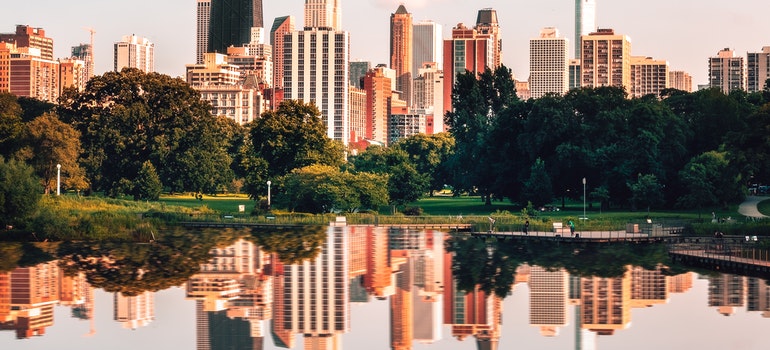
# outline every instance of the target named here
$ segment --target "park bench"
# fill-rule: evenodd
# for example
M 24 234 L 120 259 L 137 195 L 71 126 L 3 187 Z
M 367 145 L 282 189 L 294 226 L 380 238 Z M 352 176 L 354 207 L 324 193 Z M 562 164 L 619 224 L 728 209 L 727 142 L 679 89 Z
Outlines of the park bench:
M 553 225 L 553 232 L 558 235 L 570 234 L 570 228 L 566 226 L 564 226 L 562 222 L 554 222 Z

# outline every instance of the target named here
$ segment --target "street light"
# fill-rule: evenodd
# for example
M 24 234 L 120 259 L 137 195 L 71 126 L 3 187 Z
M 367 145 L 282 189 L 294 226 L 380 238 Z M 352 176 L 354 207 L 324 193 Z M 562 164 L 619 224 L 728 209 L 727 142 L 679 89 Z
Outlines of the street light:
M 271 207 L 271 181 L 268 180 L 266 183 L 268 187 L 267 196 L 267 207 L 269 211 Z
M 582 219 L 587 219 L 586 214 L 586 180 L 585 176 L 582 180 L 583 188 L 583 203 L 584 215 L 583 215 Z
M 61 195 L 60 194 L 60 180 L 61 168 L 61 164 L 57 164 L 57 196 Z

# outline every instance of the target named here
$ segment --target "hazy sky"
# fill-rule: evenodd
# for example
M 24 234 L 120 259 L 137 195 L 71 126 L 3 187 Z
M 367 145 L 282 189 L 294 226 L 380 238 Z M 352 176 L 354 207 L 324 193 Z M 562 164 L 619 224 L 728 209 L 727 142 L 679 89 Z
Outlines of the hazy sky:
M 597 0 L 597 25 L 602 28 L 614 28 L 616 33 L 628 35 L 632 43 L 632 54 L 668 60 L 672 70 L 685 70 L 694 76 L 693 84 L 705 84 L 708 76 L 707 58 L 728 47 L 744 58 L 747 52 L 757 52 L 764 46 L 770 46 L 770 21 L 766 16 L 770 7 L 768 0 L 651 0 L 639 1 Z M 55 57 L 67 57 L 72 46 L 90 41 L 87 26 L 96 29 L 96 48 L 97 74 L 113 68 L 113 43 L 125 35 L 135 34 L 150 39 L 156 46 L 156 71 L 174 76 L 182 76 L 185 65 L 195 62 L 195 0 L 75 0 L 67 2 L 48 0 L 9 1 L 0 8 L 0 32 L 14 32 L 16 23 L 45 28 L 47 36 L 54 38 Z M 457 23 L 474 24 L 478 9 L 493 8 L 497 11 L 502 32 L 504 64 L 512 69 L 517 79 L 524 80 L 528 78 L 529 39 L 536 37 L 542 27 L 555 26 L 574 46 L 574 0 L 513 1 L 509 0 L 342 0 L 343 29 L 351 32 L 351 59 L 370 61 L 374 64 L 389 62 L 389 18 L 401 2 L 412 13 L 415 21 L 429 19 L 443 25 L 446 38 Z M 264 0 L 265 26 L 269 28 L 276 16 L 294 15 L 300 27 L 303 22 L 303 0 Z

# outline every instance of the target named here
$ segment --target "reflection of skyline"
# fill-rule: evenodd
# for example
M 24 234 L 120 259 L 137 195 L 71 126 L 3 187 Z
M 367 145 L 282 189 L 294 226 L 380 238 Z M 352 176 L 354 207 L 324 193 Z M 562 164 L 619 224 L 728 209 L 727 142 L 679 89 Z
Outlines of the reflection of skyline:
M 381 227 L 330 227 L 316 259 L 293 265 L 283 265 L 274 255 L 263 252 L 252 241 L 242 240 L 212 250 L 210 262 L 201 265 L 201 271 L 188 280 L 186 298 L 196 300 L 196 330 L 198 349 L 250 348 L 260 349 L 266 346 L 265 338 L 269 333 L 276 346 L 284 348 L 342 349 L 343 336 L 361 324 L 350 322 L 350 303 L 378 303 L 378 298 L 388 300 L 389 321 L 382 331 L 388 332 L 391 349 L 412 349 L 416 343 L 434 343 L 443 339 L 446 331 L 459 340 L 472 340 L 476 349 L 496 349 L 502 337 L 502 300 L 478 290 L 467 292 L 458 291 L 453 280 L 452 255 L 444 251 L 445 233 L 429 231 L 408 231 L 402 236 L 400 231 Z M 567 331 L 574 335 L 575 349 L 596 349 L 599 337 L 617 334 L 631 326 L 634 308 L 655 308 L 670 302 L 672 294 L 688 292 L 693 286 L 694 272 L 669 277 L 663 268 L 651 270 L 629 266 L 621 277 L 573 277 L 566 270 L 520 265 L 513 282 L 529 290 L 529 324 L 543 336 L 560 337 Z M 0 273 L 0 329 L 14 332 L 19 339 L 44 335 L 53 322 L 53 310 L 56 305 L 72 308 L 72 318 L 93 320 L 93 288 L 86 283 L 84 275 L 64 276 L 56 261 Z M 708 298 L 700 303 L 725 316 L 734 315 L 739 307 L 765 318 L 770 317 L 770 288 L 765 280 L 727 274 L 700 277 L 707 283 Z M 130 297 L 114 294 L 115 319 L 129 328 L 139 328 L 154 320 L 153 292 Z

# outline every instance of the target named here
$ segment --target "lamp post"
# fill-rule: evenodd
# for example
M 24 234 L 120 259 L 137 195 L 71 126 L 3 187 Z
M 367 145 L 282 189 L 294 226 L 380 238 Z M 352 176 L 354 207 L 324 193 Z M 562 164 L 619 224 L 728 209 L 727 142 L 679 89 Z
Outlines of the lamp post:
M 57 164 L 57 196 L 60 195 L 60 178 L 61 168 L 61 164 Z
M 582 180 L 583 188 L 583 203 L 584 214 L 582 218 L 582 219 L 586 220 L 587 219 L 586 214 L 586 179 L 585 176 Z
M 269 211 L 271 207 L 271 181 L 268 180 L 266 183 L 267 185 L 267 205 Z

